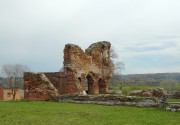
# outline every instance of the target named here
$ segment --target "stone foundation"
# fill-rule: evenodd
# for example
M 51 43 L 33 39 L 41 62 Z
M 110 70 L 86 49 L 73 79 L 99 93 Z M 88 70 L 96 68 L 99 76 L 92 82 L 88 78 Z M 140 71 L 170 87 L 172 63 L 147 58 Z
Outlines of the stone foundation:
M 79 95 L 62 95 L 57 98 L 57 101 L 62 102 L 67 102 L 78 103 L 95 104 L 112 105 L 127 105 L 131 106 L 148 107 L 158 107 L 166 103 L 164 101 L 162 104 L 161 100 L 159 100 L 155 98 L 141 98 L 126 96 L 111 95 L 107 95 L 103 94 L 104 95 L 85 95 L 87 96 Z
M 171 104 L 165 108 L 166 111 L 179 112 L 180 112 L 180 104 Z

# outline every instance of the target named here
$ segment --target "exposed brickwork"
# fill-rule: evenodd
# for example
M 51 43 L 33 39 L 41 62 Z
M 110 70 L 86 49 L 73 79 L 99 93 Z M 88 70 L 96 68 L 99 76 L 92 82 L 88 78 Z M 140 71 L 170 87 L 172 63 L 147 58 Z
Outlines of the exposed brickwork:
M 56 98 L 59 94 L 58 95 L 58 91 L 45 75 L 42 73 L 24 73 L 24 97 L 25 99 L 34 100 L 47 100 Z
M 65 85 L 66 81 L 66 77 L 64 73 L 62 72 L 47 72 L 42 74 L 45 74 L 46 76 L 58 91 L 59 94 L 63 94 L 64 92 Z
M 111 44 L 108 42 L 104 41 L 102 42 L 98 42 L 93 44 L 89 46 L 89 48 L 85 50 L 85 53 L 79 46 L 72 44 L 68 44 L 65 46 L 64 53 L 64 64 L 65 74 L 68 75 L 67 82 L 67 88 L 66 93 L 81 93 L 85 90 L 84 83 L 86 78 L 87 78 L 88 84 L 88 94 L 92 94 L 107 93 L 109 89 L 109 79 L 111 76 L 113 65 L 110 59 L 110 50 Z M 79 82 L 80 79 L 80 84 Z
M 0 100 L 5 98 L 3 98 L 4 96 L 3 93 L 4 95 L 3 91 L 3 88 L 0 84 Z
M 25 98 L 28 99 L 39 99 L 44 100 L 54 98 L 55 95 L 60 94 L 86 94 L 86 90 L 85 81 L 87 81 L 88 87 L 88 94 L 92 94 L 107 93 L 109 90 L 109 79 L 111 76 L 112 71 L 114 66 L 111 61 L 110 58 L 110 50 L 111 44 L 108 42 L 104 41 L 102 42 L 98 42 L 93 44 L 89 46 L 89 48 L 85 50 L 85 52 L 78 46 L 73 44 L 69 44 L 65 45 L 64 52 L 64 72 L 44 73 L 26 73 L 24 74 L 25 90 Z M 49 88 L 49 84 L 53 84 L 53 87 Z M 46 81 L 43 80 L 42 76 L 46 77 Z

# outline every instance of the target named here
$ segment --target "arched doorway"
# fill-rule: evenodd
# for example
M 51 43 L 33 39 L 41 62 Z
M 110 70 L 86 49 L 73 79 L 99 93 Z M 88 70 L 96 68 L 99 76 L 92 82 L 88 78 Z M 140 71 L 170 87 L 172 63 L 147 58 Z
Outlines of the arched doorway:
M 88 81 L 86 77 L 84 83 L 84 88 L 87 94 L 88 94 Z
M 87 94 L 94 94 L 94 81 L 91 75 L 89 75 L 91 74 L 87 75 L 86 80 L 87 78 Z
M 76 85 L 77 89 L 77 90 L 81 90 L 81 79 L 82 78 L 78 77 L 78 81 Z

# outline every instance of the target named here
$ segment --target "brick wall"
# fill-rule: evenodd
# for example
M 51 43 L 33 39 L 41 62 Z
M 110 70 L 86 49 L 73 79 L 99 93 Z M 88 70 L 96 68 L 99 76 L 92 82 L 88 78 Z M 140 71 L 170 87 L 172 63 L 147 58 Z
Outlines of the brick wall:
M 24 98 L 30 100 L 48 100 L 56 98 L 59 94 L 58 90 L 55 87 L 55 85 L 53 85 L 46 75 L 42 73 L 35 73 L 28 72 L 24 73 Z M 50 76 L 54 73 L 48 73 L 50 74 L 46 74 Z M 53 80 L 55 81 L 58 79 Z M 57 85 L 56 82 L 55 84 Z
M 111 61 L 110 58 L 110 49 L 111 45 L 109 42 L 103 41 L 91 44 L 85 51 L 85 53 L 79 46 L 72 44 L 67 44 L 64 49 L 64 64 L 65 74 L 67 74 L 67 81 L 68 91 L 66 88 L 66 93 L 77 93 L 81 94 L 85 89 L 84 85 L 86 78 L 88 82 L 88 93 L 91 94 L 108 93 L 109 89 L 109 79 L 111 76 L 112 71 L 114 66 Z
M 110 59 L 110 49 L 111 45 L 109 42 L 103 41 L 102 42 L 98 42 L 91 45 L 85 50 L 85 52 L 78 46 L 73 44 L 69 44 L 65 45 L 64 52 L 64 72 L 56 72 L 34 73 L 25 73 L 24 76 L 24 80 L 25 98 L 44 99 L 42 100 L 54 98 L 54 96 L 58 93 L 58 95 L 65 94 L 85 94 L 86 89 L 85 86 L 85 82 L 87 79 L 88 89 L 88 94 L 108 93 L 109 89 L 109 79 L 111 75 L 112 71 L 114 65 L 112 63 Z M 48 87 L 52 84 L 54 88 Z M 57 93 L 52 91 L 56 89 Z
M 66 80 L 67 78 L 63 72 L 46 72 L 44 73 L 46 76 L 51 82 L 58 91 L 59 94 L 64 94 L 65 92 L 64 87 L 65 89 Z
M 3 88 L 0 84 L 0 99 L 3 99 Z

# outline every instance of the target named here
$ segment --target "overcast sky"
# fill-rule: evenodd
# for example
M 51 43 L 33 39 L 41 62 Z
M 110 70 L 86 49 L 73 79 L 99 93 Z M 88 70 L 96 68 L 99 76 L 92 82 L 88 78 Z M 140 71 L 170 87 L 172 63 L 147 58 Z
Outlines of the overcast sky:
M 0 66 L 7 64 L 20 64 L 27 65 L 33 72 L 54 72 L 59 70 L 63 65 L 63 51 L 65 44 L 70 43 L 77 44 L 84 50 L 92 43 L 100 41 L 109 41 L 115 49 L 119 56 L 119 60 L 125 62 L 125 69 L 124 74 L 145 73 L 168 72 L 180 72 L 180 0 L 0 0 Z

